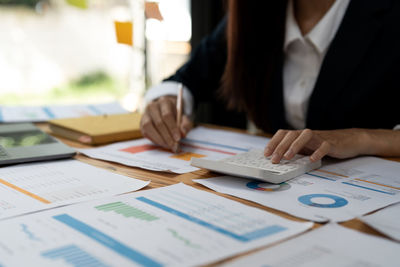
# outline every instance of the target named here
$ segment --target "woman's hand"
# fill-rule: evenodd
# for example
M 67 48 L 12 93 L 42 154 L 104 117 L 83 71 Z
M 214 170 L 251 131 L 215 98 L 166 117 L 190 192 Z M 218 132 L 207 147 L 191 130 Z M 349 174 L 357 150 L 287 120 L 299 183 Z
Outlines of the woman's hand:
M 140 124 L 142 135 L 157 144 L 174 152 L 178 151 L 178 143 L 181 138 L 186 136 L 187 133 L 192 129 L 193 125 L 189 118 L 185 115 L 182 116 L 181 125 L 177 125 L 176 119 L 177 115 L 176 105 L 177 97 L 175 96 L 163 96 L 149 103 L 146 108 L 141 120 Z
M 372 154 L 371 148 L 368 144 L 368 135 L 366 130 L 362 129 L 327 130 L 325 131 L 315 131 L 308 129 L 303 130 L 278 130 L 267 145 L 264 152 L 265 156 L 271 156 L 271 163 L 279 163 L 282 158 L 289 160 L 299 153 L 309 155 L 312 162 L 318 161 L 327 155 L 336 158 L 349 158 L 364 154 Z

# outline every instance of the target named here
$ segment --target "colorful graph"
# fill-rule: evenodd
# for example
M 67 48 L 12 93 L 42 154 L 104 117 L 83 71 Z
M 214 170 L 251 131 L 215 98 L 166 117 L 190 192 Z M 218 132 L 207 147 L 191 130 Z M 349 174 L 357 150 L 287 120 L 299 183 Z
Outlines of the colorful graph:
M 23 188 L 17 186 L 2 179 L 0 179 L 0 183 L 13 189 L 28 196 L 37 200 L 45 204 L 49 204 L 51 203 L 50 201 L 39 196 L 33 193 L 23 189 Z
M 41 253 L 41 257 L 52 259 L 52 260 L 63 259 L 67 263 L 73 266 L 78 267 L 106 267 L 108 266 L 89 254 L 85 251 L 74 245 L 69 245 L 59 248 L 58 248 Z
M 67 214 L 61 214 L 53 217 L 54 219 L 60 222 L 82 234 L 89 238 L 93 241 L 97 243 L 127 259 L 133 262 L 143 266 L 158 267 L 163 266 L 162 264 L 124 244 L 110 236 L 99 230 Z M 64 254 L 63 255 L 61 250 L 61 254 L 66 257 L 68 256 Z M 77 266 L 84 266 L 82 265 L 74 265 Z M 92 265 L 95 266 L 100 266 L 98 265 Z
M 192 222 L 224 235 L 239 241 L 242 242 L 247 242 L 251 241 L 281 232 L 287 230 L 287 228 L 279 225 L 272 225 L 243 234 L 237 234 L 230 229 L 226 229 L 219 225 L 213 224 L 198 218 L 165 205 L 161 203 L 145 197 L 139 197 L 135 199 L 157 208 L 181 218 L 186 220 Z M 192 201 L 194 199 L 189 199 Z
M 222 150 L 220 149 L 212 148 L 196 145 L 194 144 L 181 142 L 181 147 L 191 148 L 203 150 L 208 151 L 219 153 L 230 155 L 236 155 L 236 153 L 231 152 Z
M 132 217 L 142 220 L 147 221 L 154 221 L 159 219 L 159 218 L 155 216 L 126 204 L 121 202 L 113 202 L 115 203 L 110 203 L 95 207 L 96 209 L 101 211 L 108 212 L 112 211 L 123 216 L 127 218 Z
M 298 200 L 302 203 L 309 206 L 313 207 L 324 208 L 339 208 L 344 206 L 348 204 L 347 200 L 341 197 L 335 195 L 325 194 L 310 194 L 308 195 L 304 195 L 299 197 Z M 315 200 L 319 198 L 325 201 L 335 201 L 332 203 L 319 203 Z
M 342 182 L 342 184 L 350 185 L 351 186 L 360 188 L 373 191 L 390 195 L 394 195 L 397 194 L 398 190 L 397 192 L 398 189 L 394 189 L 393 187 L 385 185 L 373 183 L 371 182 L 359 179 L 355 179 L 347 182 Z
M 184 139 L 182 139 L 181 142 L 186 144 L 189 143 L 199 143 L 205 145 L 209 145 L 211 146 L 223 148 L 232 150 L 236 150 L 242 152 L 248 152 L 248 149 L 240 147 L 237 147 L 229 145 L 222 144 L 206 141 L 202 140 L 198 140 L 186 138 Z
M 375 185 L 389 188 L 393 189 L 400 190 L 400 187 L 384 184 L 380 182 L 373 181 L 364 179 L 358 179 L 358 178 L 354 180 L 359 181 Z
M 188 151 L 182 151 L 182 153 L 177 154 L 173 154 L 171 151 L 164 149 L 159 146 L 151 144 L 145 144 L 143 145 L 133 146 L 122 149 L 120 149 L 120 151 L 127 152 L 133 154 L 135 154 L 148 151 L 152 151 L 156 150 L 170 153 L 171 154 L 170 158 L 177 159 L 185 161 L 190 161 L 192 157 L 199 158 L 206 157 L 206 155 L 201 154 Z M 181 143 L 181 148 L 191 148 L 220 153 L 230 155 L 236 155 L 236 153 L 225 151 L 218 149 L 211 148 L 199 146 L 187 143 Z
M 162 149 L 160 147 L 152 144 L 143 144 L 145 145 L 133 146 L 119 150 L 122 151 L 134 154 L 147 151 Z
M 271 192 L 276 191 L 282 191 L 287 190 L 291 188 L 291 186 L 285 182 L 278 184 L 274 184 L 266 183 L 258 181 L 253 181 L 248 183 L 247 182 L 246 186 L 251 189 L 262 191 L 267 191 Z
M 206 157 L 205 155 L 197 154 L 198 153 L 186 152 L 182 152 L 184 153 L 176 154 L 169 157 L 172 158 L 173 158 L 186 161 L 190 161 L 192 157 L 199 158 Z
M 34 235 L 29 229 L 27 225 L 25 224 L 21 224 L 21 230 L 30 240 L 35 241 L 41 242 L 42 240 Z
M 331 181 L 335 181 L 344 178 L 348 178 L 348 176 L 337 173 L 330 171 L 319 169 L 318 169 L 311 172 L 307 172 L 306 174 L 311 176 L 327 180 Z
M 197 244 L 192 243 L 190 240 L 180 235 L 176 230 L 169 228 L 166 230 L 171 233 L 173 237 L 179 240 L 185 244 L 187 246 L 192 248 L 201 249 L 201 247 Z

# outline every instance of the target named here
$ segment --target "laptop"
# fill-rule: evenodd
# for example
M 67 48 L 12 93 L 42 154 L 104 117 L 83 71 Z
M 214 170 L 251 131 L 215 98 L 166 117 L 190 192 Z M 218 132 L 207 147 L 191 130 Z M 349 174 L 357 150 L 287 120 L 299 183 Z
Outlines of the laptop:
M 45 133 L 31 123 L 19 123 L 17 124 L 8 124 L 0 125 L 0 165 L 4 165 L 36 161 L 48 160 L 66 158 L 72 157 L 76 154 L 75 150 L 67 146 L 56 139 Z

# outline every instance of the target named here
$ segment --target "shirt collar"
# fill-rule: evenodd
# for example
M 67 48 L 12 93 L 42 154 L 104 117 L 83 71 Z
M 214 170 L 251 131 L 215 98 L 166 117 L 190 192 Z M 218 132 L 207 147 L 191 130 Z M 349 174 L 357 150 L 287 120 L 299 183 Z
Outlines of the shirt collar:
M 301 31 L 295 18 L 294 13 L 293 0 L 290 0 L 288 6 L 286 16 L 286 26 L 285 33 L 284 50 L 286 51 L 289 45 L 293 42 L 297 40 L 302 40 L 303 38 Z
M 293 0 L 290 0 L 287 11 L 286 22 L 286 30 L 284 46 L 284 50 L 286 51 L 289 45 L 293 42 L 297 40 L 301 40 L 302 41 L 307 40 L 313 44 L 319 53 L 324 53 L 328 48 L 338 29 L 343 18 L 350 0 L 336 0 L 332 6 L 324 16 L 310 32 L 305 36 L 303 36 L 296 20 L 294 14 Z

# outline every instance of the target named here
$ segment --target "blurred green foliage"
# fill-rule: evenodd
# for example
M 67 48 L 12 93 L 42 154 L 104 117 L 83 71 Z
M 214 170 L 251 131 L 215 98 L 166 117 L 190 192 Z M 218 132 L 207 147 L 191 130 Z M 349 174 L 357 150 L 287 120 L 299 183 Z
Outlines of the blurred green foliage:
M 18 94 L 10 93 L 0 95 L 0 104 L 7 105 L 32 105 L 55 104 L 63 104 L 97 102 L 110 101 L 122 98 L 128 91 L 127 82 L 119 80 L 109 76 L 108 74 L 102 71 L 96 71 L 83 75 L 76 79 L 71 81 L 67 84 L 53 89 L 47 92 Z
M 38 2 L 40 2 L 40 0 L 0 0 L 0 5 L 20 5 L 32 7 L 35 7 Z

